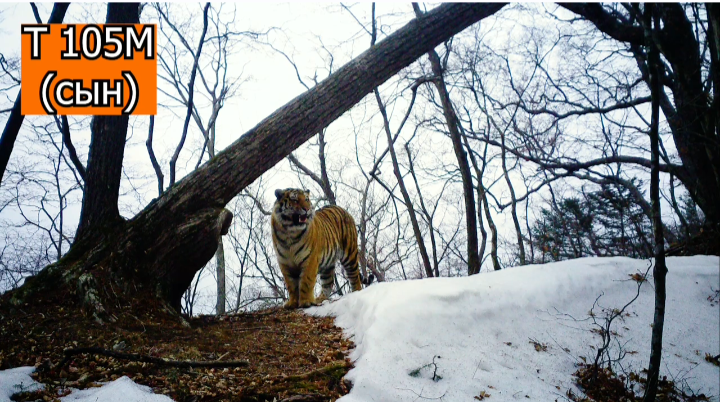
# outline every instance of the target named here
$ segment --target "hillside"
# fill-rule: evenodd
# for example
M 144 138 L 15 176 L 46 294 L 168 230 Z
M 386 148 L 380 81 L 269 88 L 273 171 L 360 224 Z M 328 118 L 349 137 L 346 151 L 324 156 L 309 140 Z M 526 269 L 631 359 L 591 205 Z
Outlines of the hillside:
M 608 308 L 621 308 L 636 295 L 637 283 L 629 275 L 647 272 L 648 261 L 625 258 L 585 258 L 556 263 L 520 267 L 463 278 L 446 278 L 377 284 L 362 292 L 350 295 L 332 304 L 312 309 L 311 314 L 336 316 L 336 322 L 357 345 L 350 356 L 356 366 L 346 377 L 355 385 L 343 401 L 412 401 L 419 400 L 471 401 L 484 393 L 493 401 L 518 400 L 566 400 L 566 390 L 575 388 L 573 375 L 582 359 L 592 360 L 601 341 L 588 315 L 599 295 L 598 305 Z M 719 257 L 669 257 L 668 295 L 664 337 L 663 369 L 660 374 L 686 386 L 687 391 L 710 396 L 716 402 L 720 393 L 720 368 L 704 360 L 705 353 L 715 356 L 720 354 Z M 653 290 L 651 280 L 642 285 L 639 297 L 611 329 L 617 332 L 617 341 L 627 353 L 622 363 L 626 370 L 639 372 L 647 366 L 653 314 Z M 603 313 L 598 306 L 594 313 L 599 320 Z M 617 355 L 617 345 L 614 341 L 611 355 Z
M 161 401 L 122 376 L 126 376 L 176 400 L 315 401 L 335 400 L 348 401 L 391 401 L 442 400 L 446 401 L 567 400 L 568 389 L 580 396 L 573 374 L 582 361 L 591 362 L 601 341 L 589 313 L 600 323 L 609 309 L 621 308 L 637 294 L 639 274 L 647 272 L 648 262 L 626 258 L 588 258 L 541 265 L 526 266 L 461 278 L 442 278 L 376 284 L 329 304 L 307 310 L 307 314 L 277 310 L 229 316 L 219 320 L 209 316 L 189 321 L 192 329 L 170 321 L 141 319 L 129 312 L 113 327 L 34 311 L 3 318 L 0 364 L 4 368 L 38 364 L 37 380 L 46 384 L 45 391 L 22 394 L 20 400 L 30 400 L 118 379 L 104 388 L 103 401 L 115 396 L 125 401 Z M 704 358 L 720 354 L 719 257 L 669 257 L 668 296 L 662 376 L 667 376 L 683 392 L 717 402 L 720 394 L 720 368 Z M 626 354 L 621 363 L 627 372 L 639 372 L 647 365 L 653 306 L 652 283 L 648 280 L 640 285 L 639 297 L 611 327 L 614 338 L 611 356 L 617 356 L 619 344 Z M 111 349 L 120 342 L 129 351 L 174 359 L 212 361 L 248 360 L 247 368 L 180 369 L 128 362 L 100 356 L 78 355 L 60 372 L 40 363 L 49 358 L 54 365 L 62 358 L 62 348 L 97 345 Z M 5 390 L 12 390 L 11 378 L 26 378 L 16 371 L 0 372 L 0 402 Z M 96 400 L 98 393 L 83 399 L 77 391 L 62 401 Z M 353 367 L 343 354 L 356 345 L 349 354 Z

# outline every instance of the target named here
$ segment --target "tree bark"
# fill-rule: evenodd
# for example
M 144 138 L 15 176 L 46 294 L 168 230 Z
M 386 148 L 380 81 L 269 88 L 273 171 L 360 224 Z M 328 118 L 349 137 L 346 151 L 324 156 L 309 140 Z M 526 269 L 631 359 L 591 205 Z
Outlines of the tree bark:
M 470 157 L 471 162 L 476 175 L 477 181 L 476 189 L 477 193 L 477 214 L 478 226 L 481 233 L 482 240 L 478 254 L 479 264 L 476 271 L 468 274 L 471 275 L 476 274 L 480 272 L 482 261 L 484 257 L 487 241 L 487 232 L 484 227 L 483 218 L 484 189 L 482 181 L 484 174 L 484 170 L 485 166 L 484 161 L 487 155 L 487 143 L 485 143 L 484 155 L 482 159 L 483 167 L 481 170 L 468 140 L 467 135 L 463 135 L 463 140 Z M 497 260 L 497 248 L 495 247 L 495 253 L 492 259 L 496 270 L 498 269 L 496 264 Z M 493 225 L 492 221 L 490 219 L 490 225 Z M 495 236 L 495 246 L 497 242 Z
M 109 227 L 103 238 L 86 236 L 78 240 L 62 260 L 46 268 L 11 294 L 15 302 L 21 302 L 36 292 L 57 289 L 59 282 L 76 286 L 78 297 L 99 316 L 104 313 L 103 298 L 110 298 L 96 289 L 106 281 L 119 277 L 124 285 L 119 296 L 135 297 L 142 292 L 149 292 L 179 312 L 181 296 L 191 282 L 194 275 L 216 252 L 220 236 L 228 230 L 233 215 L 223 207 L 248 185 L 319 131 L 328 125 L 383 82 L 436 46 L 475 22 L 498 11 L 504 4 L 483 4 L 460 3 L 441 5 L 422 17 L 414 20 L 362 54 L 306 93 L 293 100 L 268 117 L 211 160 L 181 180 L 126 223 Z
M 11 111 L 0 139 L 0 182 L 1 182 L 11 155 L 18 134 L 21 128 L 25 116 L 21 114 L 21 92 L 18 92 L 16 100 Z M 48 22 L 49 24 L 56 23 L 61 23 L 69 6 L 69 3 L 55 3 Z
M 226 280 L 226 266 L 224 252 L 224 244 L 221 236 L 218 240 L 218 246 L 215 254 L 216 264 L 217 286 L 216 309 L 216 315 L 222 315 L 226 313 L 226 301 L 227 297 Z M 216 130 L 215 119 L 212 118 L 208 135 L 208 154 L 210 159 L 214 158 L 216 154 L 215 150 Z M 240 296 L 240 292 L 238 292 L 238 299 Z
M 489 226 L 491 230 L 491 258 L 493 265 L 494 270 L 500 270 L 501 268 L 498 255 L 498 242 L 497 229 L 493 219 L 490 212 L 489 205 L 486 194 L 486 189 L 480 184 L 482 188 L 482 201 L 486 217 Z
M 91 141 L 86 172 L 84 192 L 79 226 L 76 235 L 76 239 L 96 236 L 101 237 L 105 234 L 108 227 L 118 224 L 122 221 L 118 208 L 119 192 L 128 122 L 128 116 L 95 116 L 92 121 L 91 128 Z M 139 3 L 108 3 L 106 23 L 139 23 Z
M 217 287 L 216 315 L 222 315 L 226 313 L 226 271 L 223 241 L 222 243 L 222 236 L 218 241 L 218 246 L 215 254 L 216 262 Z
M 649 364 L 646 391 L 643 402 L 654 402 L 657 392 L 662 352 L 662 343 L 665 313 L 667 268 L 665 262 L 664 241 L 659 190 L 659 136 L 658 132 L 659 118 L 659 94 L 661 87 L 659 74 L 660 74 L 661 63 L 657 48 L 653 42 L 652 25 L 654 5 L 646 3 L 644 12 L 645 36 L 646 45 L 649 56 L 650 84 L 652 102 L 651 124 L 650 133 L 652 170 L 650 191 L 653 217 L 654 245 L 654 260 L 653 274 L 655 289 L 655 305 L 651 344 L 651 352 Z M 654 20 L 654 29 L 659 30 L 659 19 L 656 14 Z

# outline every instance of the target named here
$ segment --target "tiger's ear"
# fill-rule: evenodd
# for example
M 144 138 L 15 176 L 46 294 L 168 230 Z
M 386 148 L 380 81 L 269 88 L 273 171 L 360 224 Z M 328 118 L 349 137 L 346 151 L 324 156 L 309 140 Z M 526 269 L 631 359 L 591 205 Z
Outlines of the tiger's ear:
M 278 200 L 282 198 L 284 194 L 285 190 L 283 189 L 276 189 L 275 191 L 275 195 Z
M 305 188 L 304 193 L 308 196 L 312 195 L 311 194 L 310 190 L 306 189 Z

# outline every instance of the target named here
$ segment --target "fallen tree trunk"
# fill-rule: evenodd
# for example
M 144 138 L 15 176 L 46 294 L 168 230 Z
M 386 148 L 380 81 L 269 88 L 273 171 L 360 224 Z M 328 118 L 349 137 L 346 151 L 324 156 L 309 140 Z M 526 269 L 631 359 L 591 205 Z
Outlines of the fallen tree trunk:
M 120 223 L 96 236 L 82 236 L 60 261 L 46 268 L 11 294 L 14 304 L 28 301 L 30 295 L 57 288 L 59 284 L 70 285 L 72 291 L 98 319 L 113 319 L 106 310 L 107 306 L 120 304 L 118 300 L 150 296 L 179 312 L 181 297 L 195 274 L 215 254 L 220 236 L 227 232 L 233 215 L 223 207 L 236 195 L 261 175 L 349 109 L 371 91 L 418 58 L 446 40 L 474 23 L 498 11 L 504 4 L 444 4 L 416 19 L 365 52 L 309 91 L 291 101 L 260 123 L 207 163 L 180 181 L 129 221 Z

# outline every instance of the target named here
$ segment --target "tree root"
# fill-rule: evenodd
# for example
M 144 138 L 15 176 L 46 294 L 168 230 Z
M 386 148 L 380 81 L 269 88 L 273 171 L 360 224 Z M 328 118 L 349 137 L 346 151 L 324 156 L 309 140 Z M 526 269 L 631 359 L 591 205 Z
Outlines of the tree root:
M 172 360 L 145 355 L 125 353 L 118 352 L 111 350 L 95 347 L 86 347 L 82 348 L 66 349 L 64 352 L 65 358 L 60 362 L 56 368 L 62 368 L 74 355 L 81 354 L 95 354 L 102 355 L 118 359 L 142 362 L 181 368 L 228 368 L 245 367 L 249 366 L 249 362 L 245 360 L 226 361 L 222 362 L 218 361 L 184 361 Z

